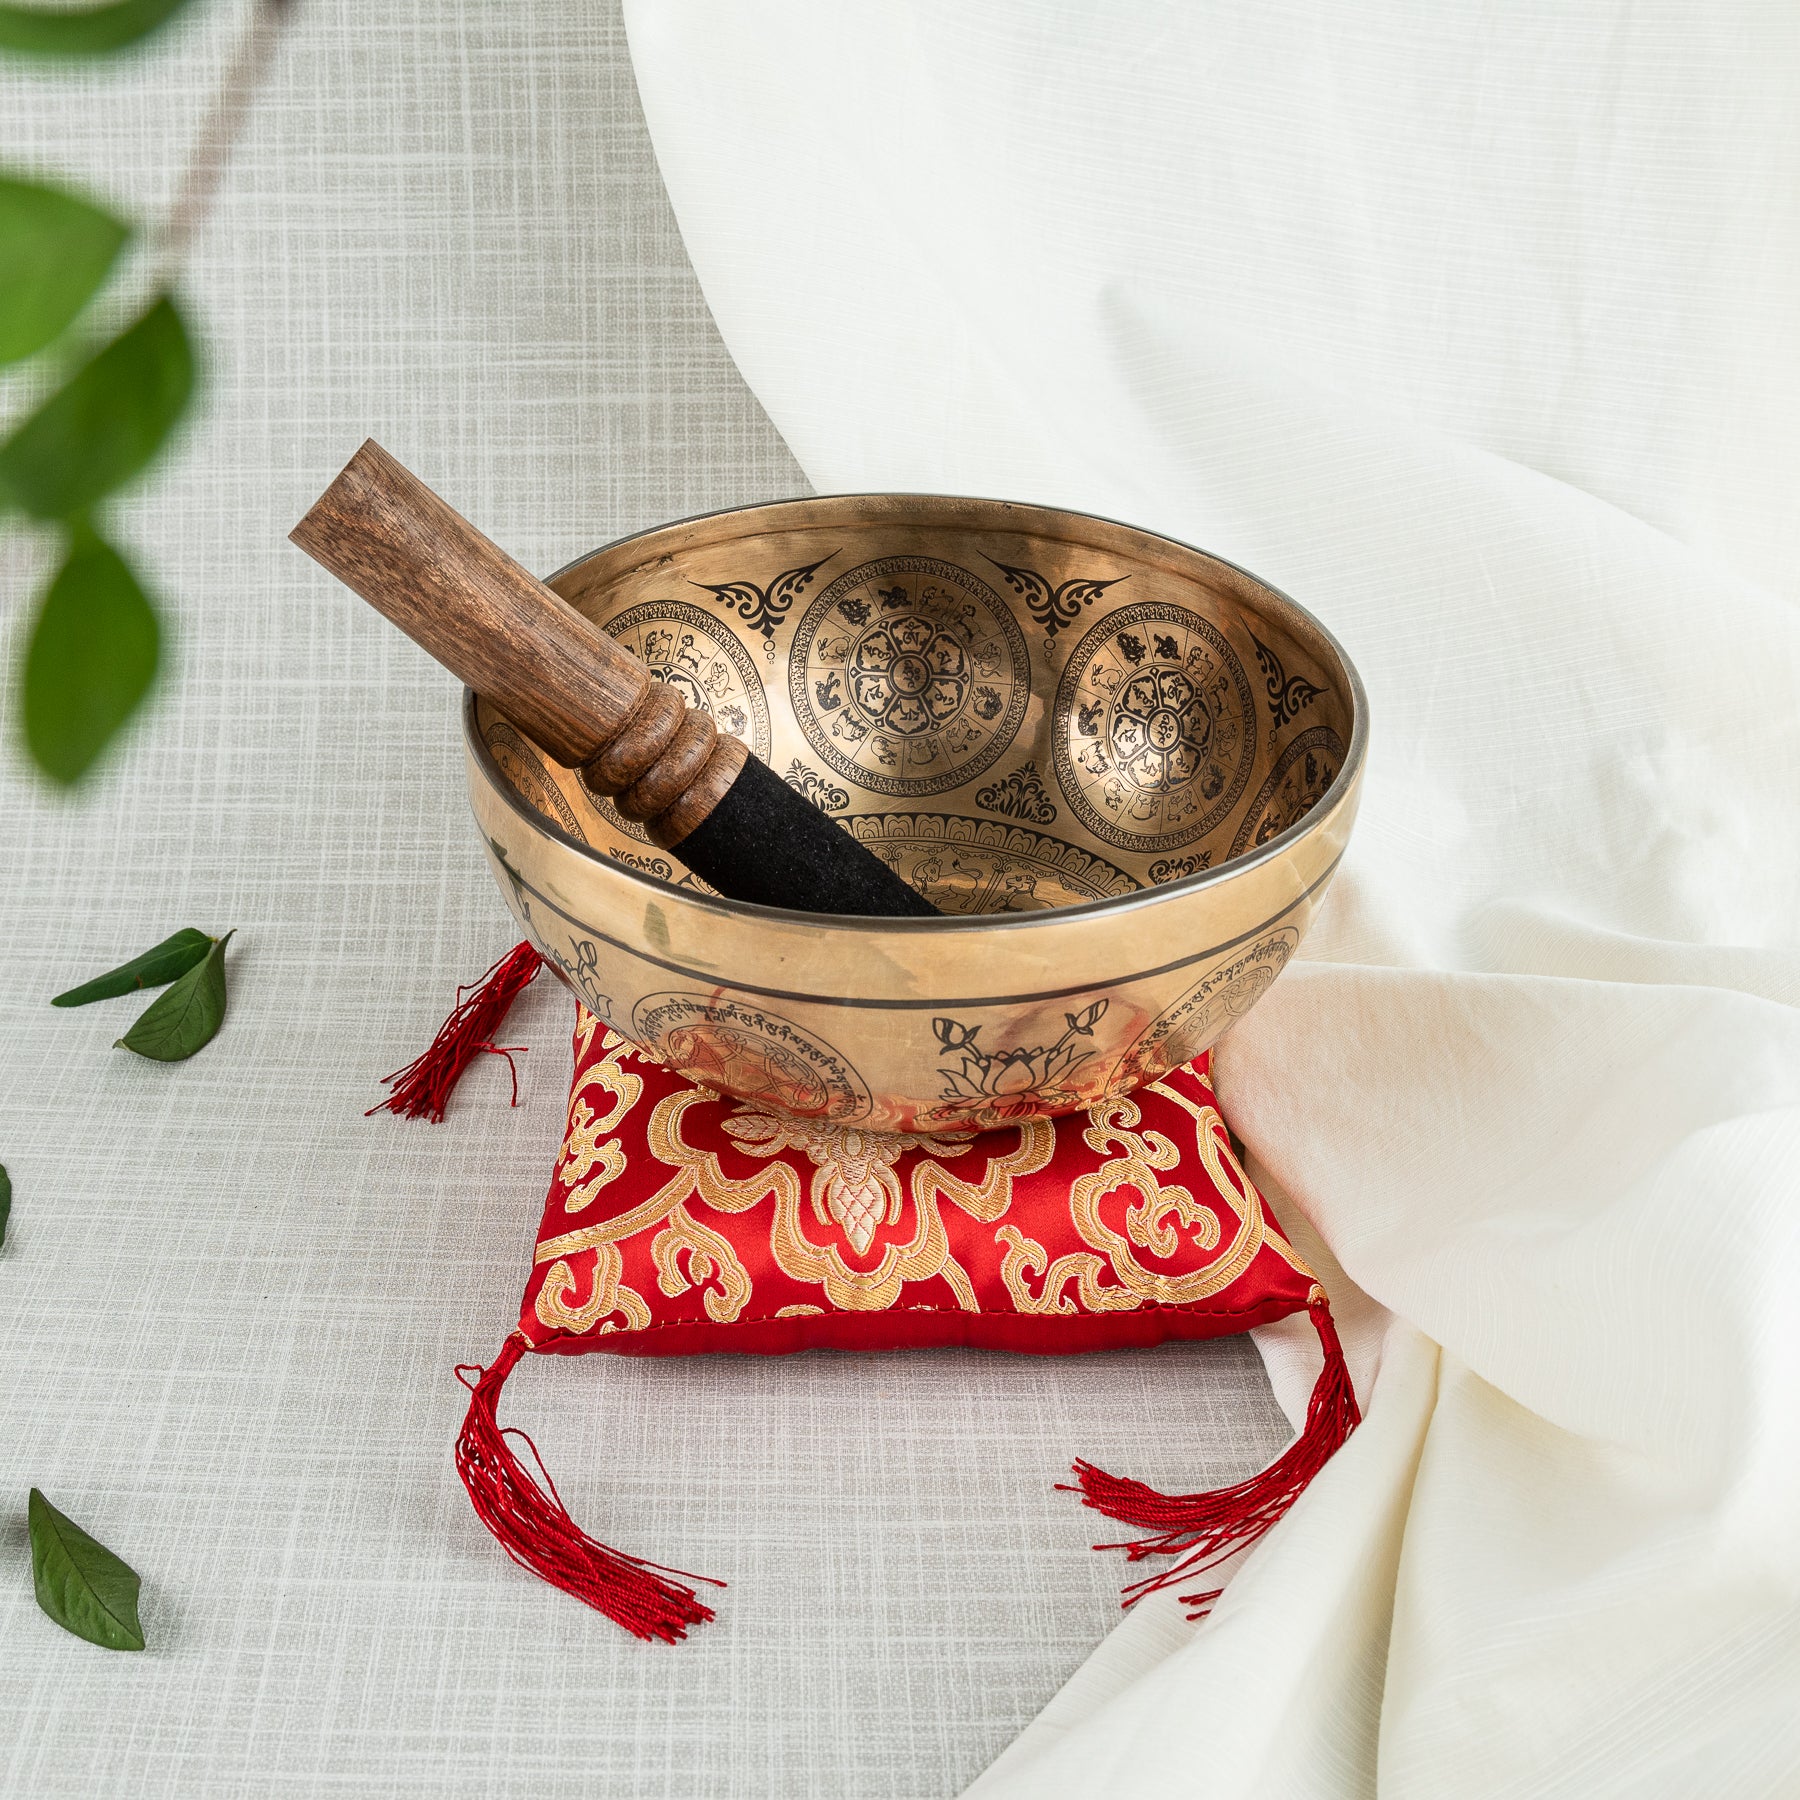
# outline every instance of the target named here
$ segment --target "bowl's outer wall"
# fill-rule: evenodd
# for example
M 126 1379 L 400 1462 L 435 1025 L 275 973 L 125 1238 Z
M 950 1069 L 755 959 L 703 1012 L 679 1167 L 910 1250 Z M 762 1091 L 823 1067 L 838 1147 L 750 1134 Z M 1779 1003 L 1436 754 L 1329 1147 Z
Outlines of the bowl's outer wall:
M 1128 527 L 1049 509 L 912 495 L 791 501 L 682 523 L 607 547 L 551 578 L 556 587 L 871 844 L 947 911 L 985 916 L 920 922 L 841 920 L 737 906 L 711 897 L 489 709 L 470 701 L 467 757 L 472 803 L 499 884 L 521 926 L 588 1006 L 620 1032 L 704 1083 L 796 1117 L 884 1130 L 957 1130 L 1064 1112 L 1128 1092 L 1207 1049 L 1267 988 L 1301 941 L 1348 841 L 1360 786 L 1367 703 L 1340 649 L 1300 608 L 1230 565 Z

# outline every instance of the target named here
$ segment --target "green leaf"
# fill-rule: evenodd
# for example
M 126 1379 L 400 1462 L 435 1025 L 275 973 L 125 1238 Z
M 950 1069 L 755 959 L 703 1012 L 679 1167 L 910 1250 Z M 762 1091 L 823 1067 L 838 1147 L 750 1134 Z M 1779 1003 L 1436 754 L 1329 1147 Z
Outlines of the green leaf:
M 122 995 L 143 988 L 163 986 L 189 971 L 206 956 L 215 939 L 193 928 L 184 928 L 144 953 L 90 981 L 52 998 L 52 1006 L 71 1008 Z
M 57 337 L 99 288 L 129 233 L 118 219 L 74 195 L 55 188 L 0 176 L 0 366 L 29 356 Z
M 12 1196 L 12 1187 L 11 1180 L 4 1166 L 0 1164 L 0 1245 L 4 1244 L 7 1227 L 10 1215 Z
M 199 1051 L 216 1035 L 225 1017 L 227 997 L 223 954 L 234 932 L 229 932 L 211 946 L 205 958 L 155 1000 L 116 1044 L 146 1058 L 166 1062 L 185 1060 Z
M 125 561 L 89 528 L 80 525 L 71 532 L 70 550 L 43 601 L 25 656 L 22 712 L 27 746 L 35 762 L 51 778 L 67 785 L 79 780 L 141 701 L 154 676 L 159 659 L 160 627 L 149 601 Z
M 111 0 L 107 3 L 76 10 L 53 10 L 13 5 L 0 5 L 0 50 L 51 56 L 81 56 L 103 54 L 125 48 L 148 36 L 179 13 L 188 0 Z
M 82 367 L 0 446 L 0 498 L 40 519 L 64 519 L 80 514 L 145 469 L 188 405 L 194 383 L 194 359 L 187 333 L 173 302 L 165 294 Z
M 29 1532 L 36 1596 L 41 1609 L 54 1621 L 77 1636 L 110 1650 L 143 1651 L 145 1640 L 137 1609 L 140 1579 L 131 1568 L 51 1505 L 37 1488 L 30 1489 L 28 1505 Z

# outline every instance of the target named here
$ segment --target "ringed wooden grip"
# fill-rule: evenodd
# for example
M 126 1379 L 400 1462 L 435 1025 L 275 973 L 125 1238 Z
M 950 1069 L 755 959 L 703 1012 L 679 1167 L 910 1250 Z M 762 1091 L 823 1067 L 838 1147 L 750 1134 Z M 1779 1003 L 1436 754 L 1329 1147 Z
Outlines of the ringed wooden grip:
M 742 770 L 748 752 L 740 740 L 719 734 L 707 713 L 688 708 L 673 688 L 655 681 L 638 659 L 522 567 L 371 439 L 366 442 L 289 535 L 293 541 L 511 720 L 559 763 L 577 769 L 592 792 L 617 796 L 621 812 L 643 823 L 657 844 L 672 849 L 709 817 Z

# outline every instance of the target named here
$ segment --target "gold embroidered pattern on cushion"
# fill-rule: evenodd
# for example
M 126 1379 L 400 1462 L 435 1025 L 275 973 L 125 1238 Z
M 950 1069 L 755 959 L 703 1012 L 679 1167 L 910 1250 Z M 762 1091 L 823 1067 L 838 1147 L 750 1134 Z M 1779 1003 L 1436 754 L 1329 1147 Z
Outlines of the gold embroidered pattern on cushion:
M 643 1329 L 661 1311 L 654 1289 L 720 1324 L 793 1315 L 795 1284 L 820 1292 L 819 1310 L 870 1314 L 902 1306 L 908 1284 L 940 1283 L 936 1293 L 915 1295 L 910 1306 L 1060 1316 L 1191 1306 L 1225 1291 L 1255 1260 L 1265 1242 L 1295 1260 L 1266 1222 L 1255 1192 L 1234 1153 L 1204 1074 L 1173 1079 L 1091 1109 L 1079 1137 L 1085 1154 L 1009 1219 L 1017 1180 L 1051 1168 L 1059 1139 L 1052 1121 L 1025 1121 L 985 1140 L 1004 1147 L 971 1156 L 971 1140 L 917 1132 L 898 1134 L 772 1115 L 691 1085 L 668 1092 L 661 1070 L 632 1073 L 630 1049 L 608 1032 L 601 1057 L 578 1078 L 559 1178 L 562 1216 L 585 1209 L 631 1156 L 662 1177 L 655 1189 L 611 1216 L 543 1239 L 536 1255 L 546 1274 L 531 1303 L 542 1326 L 575 1332 Z M 771 1204 L 750 1230 L 763 1262 L 726 1219 Z M 642 1102 L 640 1149 L 626 1151 L 627 1117 Z M 1163 1179 L 1186 1161 L 1192 1186 Z M 666 1090 L 650 1105 L 647 1076 Z M 973 1181 L 955 1172 L 958 1164 L 981 1170 Z
M 674 1298 L 692 1288 L 702 1290 L 705 1312 L 715 1323 L 728 1324 L 737 1319 L 751 1295 L 751 1278 L 727 1238 L 692 1219 L 683 1206 L 676 1204 L 667 1227 L 652 1241 L 651 1252 L 662 1293 Z M 685 1253 L 688 1262 L 684 1273 L 679 1258 Z
M 875 1132 L 855 1127 L 804 1123 L 763 1113 L 747 1113 L 723 1121 L 723 1130 L 754 1153 L 772 1156 L 784 1150 L 797 1150 L 812 1160 L 811 1202 L 819 1224 L 835 1224 L 858 1254 L 866 1254 L 879 1224 L 898 1224 L 903 1198 L 893 1167 L 905 1150 L 924 1149 L 943 1155 L 960 1147 L 951 1140 L 919 1134 Z
M 587 1302 L 572 1306 L 567 1299 L 578 1287 L 577 1277 L 568 1261 L 559 1259 L 546 1276 L 534 1309 L 540 1322 L 549 1328 L 585 1332 L 598 1325 L 602 1332 L 617 1330 L 642 1330 L 651 1323 L 651 1312 L 643 1297 L 621 1282 L 622 1256 L 616 1244 L 599 1244 L 590 1277 L 592 1284 Z M 611 1322 L 613 1313 L 623 1313 L 625 1322 L 622 1327 Z
M 859 1268 L 844 1251 L 857 1249 L 847 1231 L 839 1242 L 825 1187 L 816 1169 L 812 1184 L 817 1223 L 833 1229 L 822 1243 L 807 1232 L 796 1176 L 784 1162 L 767 1165 L 775 1179 L 776 1213 L 769 1241 L 779 1267 L 794 1280 L 822 1284 L 829 1305 L 847 1311 L 875 1311 L 894 1306 L 904 1285 L 942 1276 L 965 1311 L 980 1311 L 973 1285 L 963 1267 L 951 1255 L 939 1203 L 946 1198 L 977 1220 L 991 1223 L 1007 1209 L 1013 1177 L 1043 1168 L 1054 1148 L 1053 1127 L 1043 1120 L 1019 1128 L 1019 1142 L 1010 1153 L 991 1157 L 980 1183 L 963 1182 L 926 1156 L 912 1170 L 909 1195 L 917 1222 L 909 1242 L 887 1242 L 874 1269 Z M 682 1152 L 696 1158 L 695 1173 L 702 1194 L 711 1200 L 714 1179 L 731 1188 L 712 1153 L 681 1148 Z M 958 1148 L 954 1143 L 920 1137 L 914 1144 L 941 1152 Z M 893 1208 L 886 1223 L 902 1224 L 906 1210 L 903 1202 Z M 769 1153 L 767 1142 L 756 1145 L 759 1153 Z M 869 1223 L 870 1240 L 881 1221 Z
M 876 1311 L 894 1305 L 904 1284 L 943 1276 L 965 1310 L 979 1310 L 967 1273 L 951 1257 L 937 1201 L 946 1196 L 977 1218 L 996 1219 L 1008 1203 L 1013 1175 L 1041 1169 L 1053 1146 L 1053 1129 L 1044 1123 L 1022 1129 L 1018 1146 L 1011 1154 L 992 1158 L 980 1184 L 965 1184 L 926 1158 L 914 1170 L 911 1185 L 917 1223 L 910 1242 L 886 1244 L 873 1270 L 860 1268 L 844 1254 L 851 1240 L 816 1242 L 805 1228 L 798 1177 L 788 1163 L 772 1159 L 747 1180 L 733 1180 L 720 1166 L 716 1152 L 690 1144 L 683 1135 L 683 1116 L 695 1102 L 718 1103 L 710 1093 L 670 1095 L 653 1109 L 647 1135 L 653 1155 L 680 1168 L 705 1204 L 724 1212 L 741 1212 L 772 1195 L 776 1206 L 769 1240 L 776 1262 L 791 1279 L 823 1286 L 828 1305 L 847 1311 Z M 645 1227 L 650 1206 L 687 1198 L 686 1192 L 671 1194 L 672 1183 L 650 1202 L 617 1220 L 607 1235 L 617 1240 Z M 814 1181 L 822 1224 L 832 1225 L 827 1190 Z M 767 1140 L 757 1144 L 758 1153 L 771 1153 Z M 903 1207 L 892 1222 L 901 1222 Z
M 1001 1265 L 1002 1279 L 1020 1313 L 1073 1315 L 1080 1312 L 1129 1311 L 1143 1304 L 1139 1296 L 1124 1288 L 1102 1286 L 1103 1258 L 1086 1252 L 1067 1252 L 1051 1263 L 1043 1246 L 1008 1223 L 996 1231 L 996 1241 L 1008 1246 Z M 1043 1277 L 1039 1294 L 1033 1296 L 1025 1278 L 1029 1275 Z M 1077 1284 L 1078 1301 L 1062 1292 L 1072 1278 Z
M 1230 1134 L 1220 1118 L 1220 1139 L 1223 1149 L 1215 1148 L 1213 1157 L 1208 1157 L 1204 1144 L 1201 1151 L 1207 1167 L 1222 1188 L 1254 1193 L 1255 1185 L 1230 1147 Z M 1260 1244 L 1278 1255 L 1295 1271 L 1311 1279 L 1312 1269 L 1280 1232 L 1265 1231 L 1260 1233 Z M 1193 1067 L 1183 1072 L 1209 1094 L 1217 1093 L 1209 1067 Z M 1158 1093 L 1171 1093 L 1172 1089 L 1160 1083 L 1151 1084 Z M 1233 1171 L 1233 1179 L 1228 1181 L 1217 1172 L 1223 1169 Z M 1186 1107 L 1189 1103 L 1176 1092 L 1173 1097 Z M 1323 1297 L 1323 1289 L 1315 1289 L 1316 1296 Z
M 1112 1101 L 1091 1109 L 1086 1142 L 1102 1154 L 1116 1146 L 1126 1152 L 1076 1180 L 1070 1194 L 1071 1217 L 1082 1239 L 1107 1255 L 1116 1278 L 1135 1294 L 1164 1306 L 1189 1304 L 1221 1292 L 1247 1270 L 1266 1238 L 1262 1209 L 1225 1136 L 1223 1120 L 1213 1106 L 1196 1103 L 1161 1081 L 1150 1087 L 1195 1117 L 1201 1161 L 1235 1217 L 1235 1235 L 1224 1254 L 1204 1267 L 1183 1275 L 1167 1275 L 1143 1266 L 1132 1244 L 1164 1259 L 1178 1255 L 1184 1243 L 1178 1226 L 1188 1228 L 1193 1248 L 1212 1251 L 1220 1241 L 1222 1223 L 1214 1209 L 1197 1202 L 1185 1185 L 1160 1186 L 1156 1173 L 1178 1167 L 1181 1153 L 1163 1133 L 1134 1131 L 1142 1112 L 1131 1098 Z M 1140 1199 L 1125 1212 L 1125 1233 L 1116 1232 L 1101 1216 L 1101 1203 L 1122 1191 L 1135 1191 Z
M 572 1090 L 563 1157 L 556 1171 L 556 1179 L 569 1189 L 563 1210 L 572 1216 L 586 1209 L 606 1186 L 624 1171 L 626 1157 L 611 1135 L 643 1093 L 643 1079 L 620 1066 L 617 1057 L 624 1046 L 621 1040 L 583 1075 Z M 586 1097 L 590 1089 L 601 1089 L 612 1096 L 612 1105 L 602 1114 L 596 1114 Z M 597 1166 L 601 1172 L 591 1180 L 586 1179 Z
M 696 1166 L 706 1153 L 690 1151 L 680 1138 L 677 1126 L 681 1113 L 696 1105 L 718 1105 L 718 1097 L 707 1090 L 695 1088 L 666 1096 L 653 1110 L 646 1134 L 651 1153 L 660 1163 L 676 1165 L 670 1177 L 649 1197 L 620 1215 L 540 1242 L 534 1260 L 539 1263 L 618 1243 L 664 1222 L 677 1206 L 697 1191 Z M 777 1189 L 781 1173 L 793 1178 L 780 1164 L 751 1179 L 734 1183 L 720 1173 L 704 1194 L 708 1204 L 723 1212 L 744 1212 Z
M 891 1163 L 910 1148 L 952 1155 L 964 1147 L 958 1140 L 912 1135 L 894 1145 L 891 1159 L 875 1135 L 795 1126 L 763 1114 L 728 1118 L 724 1129 L 745 1144 L 746 1154 L 772 1157 L 745 1180 L 729 1177 L 714 1151 L 687 1141 L 683 1118 L 693 1107 L 719 1107 L 719 1097 L 701 1088 L 670 1094 L 655 1105 L 645 1130 L 648 1149 L 674 1172 L 653 1195 L 615 1217 L 545 1240 L 537 1250 L 539 1264 L 594 1250 L 618 1260 L 620 1244 L 667 1221 L 690 1197 L 721 1213 L 741 1213 L 772 1197 L 776 1206 L 769 1243 L 779 1268 L 792 1280 L 823 1286 L 827 1305 L 849 1311 L 875 1311 L 894 1306 L 905 1284 L 942 1277 L 964 1311 L 981 1310 L 969 1274 L 952 1256 L 939 1205 L 946 1199 L 976 1220 L 991 1224 L 1007 1210 L 1014 1178 L 1043 1168 L 1054 1149 L 1054 1127 L 1044 1120 L 1017 1126 L 1017 1144 L 1010 1152 L 990 1157 L 979 1182 L 964 1181 L 927 1156 L 913 1166 L 909 1196 L 902 1195 Z M 576 1277 L 563 1263 L 550 1271 L 538 1311 L 544 1324 L 602 1317 L 603 1291 L 577 1309 L 566 1302 Z M 815 1157 L 805 1140 L 816 1136 L 830 1164 L 815 1167 L 810 1198 L 823 1242 L 808 1232 L 797 1173 L 774 1153 L 785 1147 Z M 909 1197 L 915 1218 L 910 1240 L 885 1243 L 872 1269 L 857 1265 L 883 1224 L 904 1225 Z M 706 1307 L 736 1299 L 736 1318 L 748 1302 L 752 1279 L 737 1265 L 745 1287 L 741 1300 L 719 1270 L 721 1287 L 707 1291 Z M 623 1308 L 632 1290 L 621 1286 L 608 1310 Z M 870 1207 L 865 1190 L 872 1182 L 883 1203 Z

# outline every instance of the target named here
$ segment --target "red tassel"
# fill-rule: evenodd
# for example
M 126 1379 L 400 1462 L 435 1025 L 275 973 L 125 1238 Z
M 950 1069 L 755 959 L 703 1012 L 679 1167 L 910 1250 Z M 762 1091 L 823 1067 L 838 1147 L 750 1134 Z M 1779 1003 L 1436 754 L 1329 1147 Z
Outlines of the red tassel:
M 471 987 L 459 988 L 457 1004 L 428 1049 L 403 1069 L 383 1079 L 393 1090 L 388 1098 L 366 1112 L 365 1117 L 384 1110 L 406 1117 L 442 1122 L 446 1105 L 459 1079 L 478 1053 L 487 1052 L 505 1057 L 512 1075 L 512 1105 L 518 1105 L 517 1075 L 512 1056 L 523 1052 L 524 1046 L 502 1047 L 492 1041 L 516 999 L 543 967 L 542 955 L 528 942 L 521 942 Z
M 1079 1492 L 1088 1507 L 1150 1534 L 1132 1541 L 1094 1545 L 1095 1549 L 1123 1549 L 1132 1563 L 1164 1554 L 1181 1558 L 1171 1568 L 1133 1583 L 1123 1591 L 1126 1608 L 1148 1594 L 1175 1586 L 1260 1540 L 1282 1517 L 1360 1421 L 1360 1414 L 1328 1303 L 1319 1290 L 1308 1306 L 1325 1353 L 1324 1366 L 1314 1388 L 1301 1434 L 1266 1470 L 1234 1486 L 1186 1495 L 1167 1496 L 1137 1481 L 1113 1476 L 1082 1460 L 1072 1466 L 1080 1485 L 1061 1484 L 1063 1491 Z M 1204 1617 L 1223 1589 L 1178 1595 L 1193 1620 Z
M 713 1609 L 698 1600 L 691 1582 L 725 1583 L 665 1568 L 611 1549 L 586 1535 L 569 1516 L 532 1440 L 522 1430 L 498 1428 L 496 1414 L 498 1392 L 528 1345 L 514 1332 L 491 1367 L 460 1365 L 456 1372 L 473 1397 L 455 1450 L 458 1473 L 482 1522 L 516 1563 L 613 1620 L 638 1638 L 672 1643 L 686 1638 L 686 1627 L 713 1619 Z M 536 1473 L 521 1463 L 506 1440 L 518 1438 L 529 1451 Z

